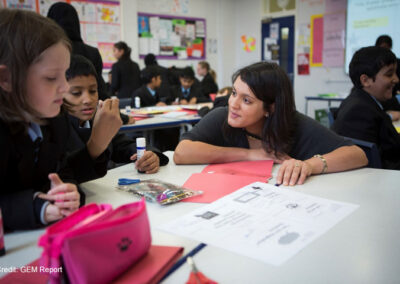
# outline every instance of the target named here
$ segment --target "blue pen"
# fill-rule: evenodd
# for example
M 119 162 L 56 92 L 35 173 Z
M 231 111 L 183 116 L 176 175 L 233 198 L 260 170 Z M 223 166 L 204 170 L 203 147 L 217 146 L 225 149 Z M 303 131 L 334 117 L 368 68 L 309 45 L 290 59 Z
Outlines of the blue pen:
M 131 179 L 125 178 L 121 178 L 119 179 L 118 180 L 118 185 L 128 185 L 138 183 L 140 182 L 140 179 Z

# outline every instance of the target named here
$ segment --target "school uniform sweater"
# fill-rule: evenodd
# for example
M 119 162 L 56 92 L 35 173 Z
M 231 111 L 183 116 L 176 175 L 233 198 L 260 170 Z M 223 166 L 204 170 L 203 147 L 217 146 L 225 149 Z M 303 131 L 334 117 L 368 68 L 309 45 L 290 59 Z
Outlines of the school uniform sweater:
M 67 158 L 66 153 L 66 148 L 71 129 L 65 114 L 47 120 L 47 124 L 42 126 L 43 141 L 36 145 L 25 130 L 20 126 L 16 125 L 10 126 L 0 120 L 0 178 L 1 182 L 0 197 L 0 207 L 2 211 L 5 230 L 20 229 L 30 229 L 43 226 L 40 220 L 40 213 L 45 200 L 35 198 L 35 193 L 40 192 L 46 193 L 50 188 L 49 173 L 58 173 L 63 182 L 78 184 L 86 181 L 95 176 L 102 176 L 106 174 L 107 160 L 104 153 L 94 161 L 90 156 L 86 147 L 79 148 Z M 83 205 L 84 199 L 83 191 L 81 195 L 81 205 Z

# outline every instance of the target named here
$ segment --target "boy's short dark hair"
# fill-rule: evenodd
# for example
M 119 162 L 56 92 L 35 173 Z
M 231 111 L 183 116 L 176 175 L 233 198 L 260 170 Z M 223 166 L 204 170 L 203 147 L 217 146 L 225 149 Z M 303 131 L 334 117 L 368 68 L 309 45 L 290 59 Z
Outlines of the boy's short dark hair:
M 192 68 L 188 66 L 189 67 L 185 67 L 181 72 L 179 77 L 187 79 L 193 79 L 191 80 L 195 79 L 195 75 L 193 70 Z
M 385 66 L 396 63 L 396 57 L 391 50 L 386 48 L 375 46 L 360 48 L 353 56 L 351 61 L 349 65 L 349 75 L 355 87 L 361 89 L 363 87 L 360 80 L 360 75 L 364 74 L 371 78 L 375 79 L 376 74 Z
M 141 75 L 142 82 L 145 84 L 147 84 L 151 82 L 152 78 L 156 77 L 161 75 L 159 68 L 156 67 L 158 66 L 149 66 L 142 70 Z
M 388 35 L 382 35 L 378 37 L 376 41 L 375 46 L 382 46 L 380 45 L 385 44 L 390 48 L 392 48 L 392 38 Z
M 97 73 L 93 64 L 88 59 L 83 56 L 79 55 L 73 55 L 72 54 L 69 68 L 66 72 L 66 77 L 67 81 L 79 76 L 88 76 L 92 75 L 93 76 L 97 79 Z
M 145 66 L 147 66 L 158 65 L 155 55 L 151 53 L 150 53 L 146 55 L 144 59 Z

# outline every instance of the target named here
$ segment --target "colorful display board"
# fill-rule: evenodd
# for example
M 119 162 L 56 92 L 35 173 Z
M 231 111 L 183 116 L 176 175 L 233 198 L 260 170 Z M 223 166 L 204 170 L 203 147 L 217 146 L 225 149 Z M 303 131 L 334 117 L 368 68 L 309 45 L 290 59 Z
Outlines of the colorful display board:
M 115 60 L 112 52 L 113 44 L 121 39 L 120 3 L 119 0 L 68 0 L 64 1 L 54 0 L 1 0 L 3 7 L 24 9 L 34 11 L 46 16 L 49 9 L 52 4 L 58 2 L 66 2 L 74 6 L 78 13 L 81 26 L 81 35 L 84 42 L 90 45 L 98 48 L 103 60 L 103 67 L 107 69 L 111 67 Z
M 143 58 L 149 53 L 155 54 L 157 58 L 168 59 L 205 59 L 206 55 L 206 20 L 203 18 L 196 18 L 182 17 L 142 13 L 138 13 L 139 57 Z

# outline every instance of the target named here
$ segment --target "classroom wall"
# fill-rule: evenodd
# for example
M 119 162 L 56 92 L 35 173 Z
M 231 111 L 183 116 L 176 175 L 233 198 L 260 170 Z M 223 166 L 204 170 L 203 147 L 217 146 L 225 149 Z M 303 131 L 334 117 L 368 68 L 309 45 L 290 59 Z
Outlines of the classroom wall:
M 207 42 L 212 39 L 217 41 L 216 53 L 210 53 L 207 46 L 206 59 L 217 73 L 217 80 L 220 87 L 231 85 L 231 75 L 239 68 L 261 60 L 261 23 L 263 18 L 270 17 L 279 17 L 291 15 L 295 15 L 296 35 L 297 39 L 297 27 L 301 24 L 310 22 L 310 15 L 323 13 L 325 8 L 325 0 L 296 0 L 296 10 L 272 13 L 268 11 L 269 0 L 189 0 L 188 13 L 176 15 L 184 16 L 206 18 Z M 315 96 L 320 93 L 336 93 L 347 95 L 351 88 L 352 84 L 343 68 L 310 67 L 310 75 L 297 75 L 297 58 L 295 54 L 295 66 L 294 90 L 297 109 L 304 113 L 306 96 Z M 139 60 L 138 51 L 137 24 L 137 12 L 144 12 L 158 14 L 168 14 L 160 8 L 160 3 L 168 2 L 168 0 L 121 0 L 122 28 L 122 39 L 132 47 L 132 59 L 138 62 L 142 69 L 144 65 L 143 60 Z M 159 64 L 167 67 L 172 66 L 182 67 L 188 65 L 196 67 L 198 60 L 159 60 Z M 242 35 L 255 38 L 256 42 L 256 50 L 247 53 L 243 48 L 243 44 L 241 40 Z M 323 108 L 327 107 L 326 103 L 311 102 L 309 106 L 308 114 L 313 116 L 315 108 Z M 295 46 L 295 53 L 299 50 Z
M 320 14 L 324 12 L 325 6 L 324 0 L 296 0 L 296 10 L 292 11 L 285 11 L 273 13 L 269 13 L 268 8 L 269 0 L 261 0 L 239 1 L 234 2 L 237 18 L 236 16 L 237 25 L 236 38 L 240 38 L 241 33 L 252 34 L 256 39 L 257 45 L 257 51 L 247 54 L 241 50 L 243 44 L 237 43 L 236 67 L 247 65 L 255 61 L 261 60 L 261 22 L 263 18 L 270 17 L 281 17 L 295 15 L 295 21 L 296 37 L 297 39 L 297 29 L 300 24 L 310 22 L 311 15 Z M 338 93 L 346 96 L 349 92 L 352 86 L 351 82 L 343 68 L 310 67 L 310 75 L 298 75 L 297 70 L 297 49 L 295 46 L 295 67 L 294 90 L 297 109 L 304 114 L 305 106 L 305 96 L 316 96 L 320 93 Z M 314 109 L 327 107 L 327 103 L 310 102 L 309 105 L 308 115 L 314 116 Z
M 304 113 L 305 103 L 305 96 L 316 96 L 320 93 L 336 93 L 344 97 L 348 95 L 352 87 L 351 81 L 345 72 L 343 67 L 328 68 L 326 67 L 310 67 L 310 75 L 297 75 L 297 56 L 295 56 L 295 66 L 296 71 L 294 88 L 295 92 L 296 104 L 298 110 Z M 297 27 L 301 24 L 310 22 L 310 16 L 318 14 L 323 14 L 325 10 L 325 0 L 312 0 L 308 1 L 302 0 L 297 0 L 296 6 L 295 21 Z M 327 108 L 327 103 L 319 102 L 321 103 L 315 102 L 309 103 L 308 115 L 314 117 L 314 110 L 317 108 Z M 333 103 L 333 105 L 339 105 L 339 103 Z M 301 51 L 295 49 L 296 53 Z
M 216 1 L 212 0 L 193 1 L 193 0 L 188 1 L 188 13 L 184 13 L 172 14 L 165 11 L 165 6 L 161 5 L 164 3 L 170 3 L 173 1 L 145 0 L 121 0 L 122 24 L 123 28 L 122 33 L 122 40 L 126 41 L 132 48 L 132 59 L 139 63 L 140 67 L 144 68 L 144 63 L 142 59 L 139 59 L 138 48 L 138 39 L 137 14 L 138 12 L 158 14 L 173 15 L 191 17 L 206 18 L 206 34 L 207 38 L 206 47 L 206 59 L 210 64 L 213 69 L 217 71 L 219 77 L 219 69 L 223 64 L 219 56 L 220 52 L 218 37 L 218 33 L 221 32 L 220 26 L 221 22 L 219 15 L 220 9 L 226 8 L 230 5 L 226 5 L 221 2 L 229 2 L 231 1 L 220 0 Z M 166 67 L 174 66 L 179 67 L 191 66 L 195 69 L 199 60 L 158 60 L 159 64 Z M 217 53 L 210 53 L 207 46 L 209 39 L 217 39 Z M 222 76 L 221 78 L 221 85 L 222 83 Z

